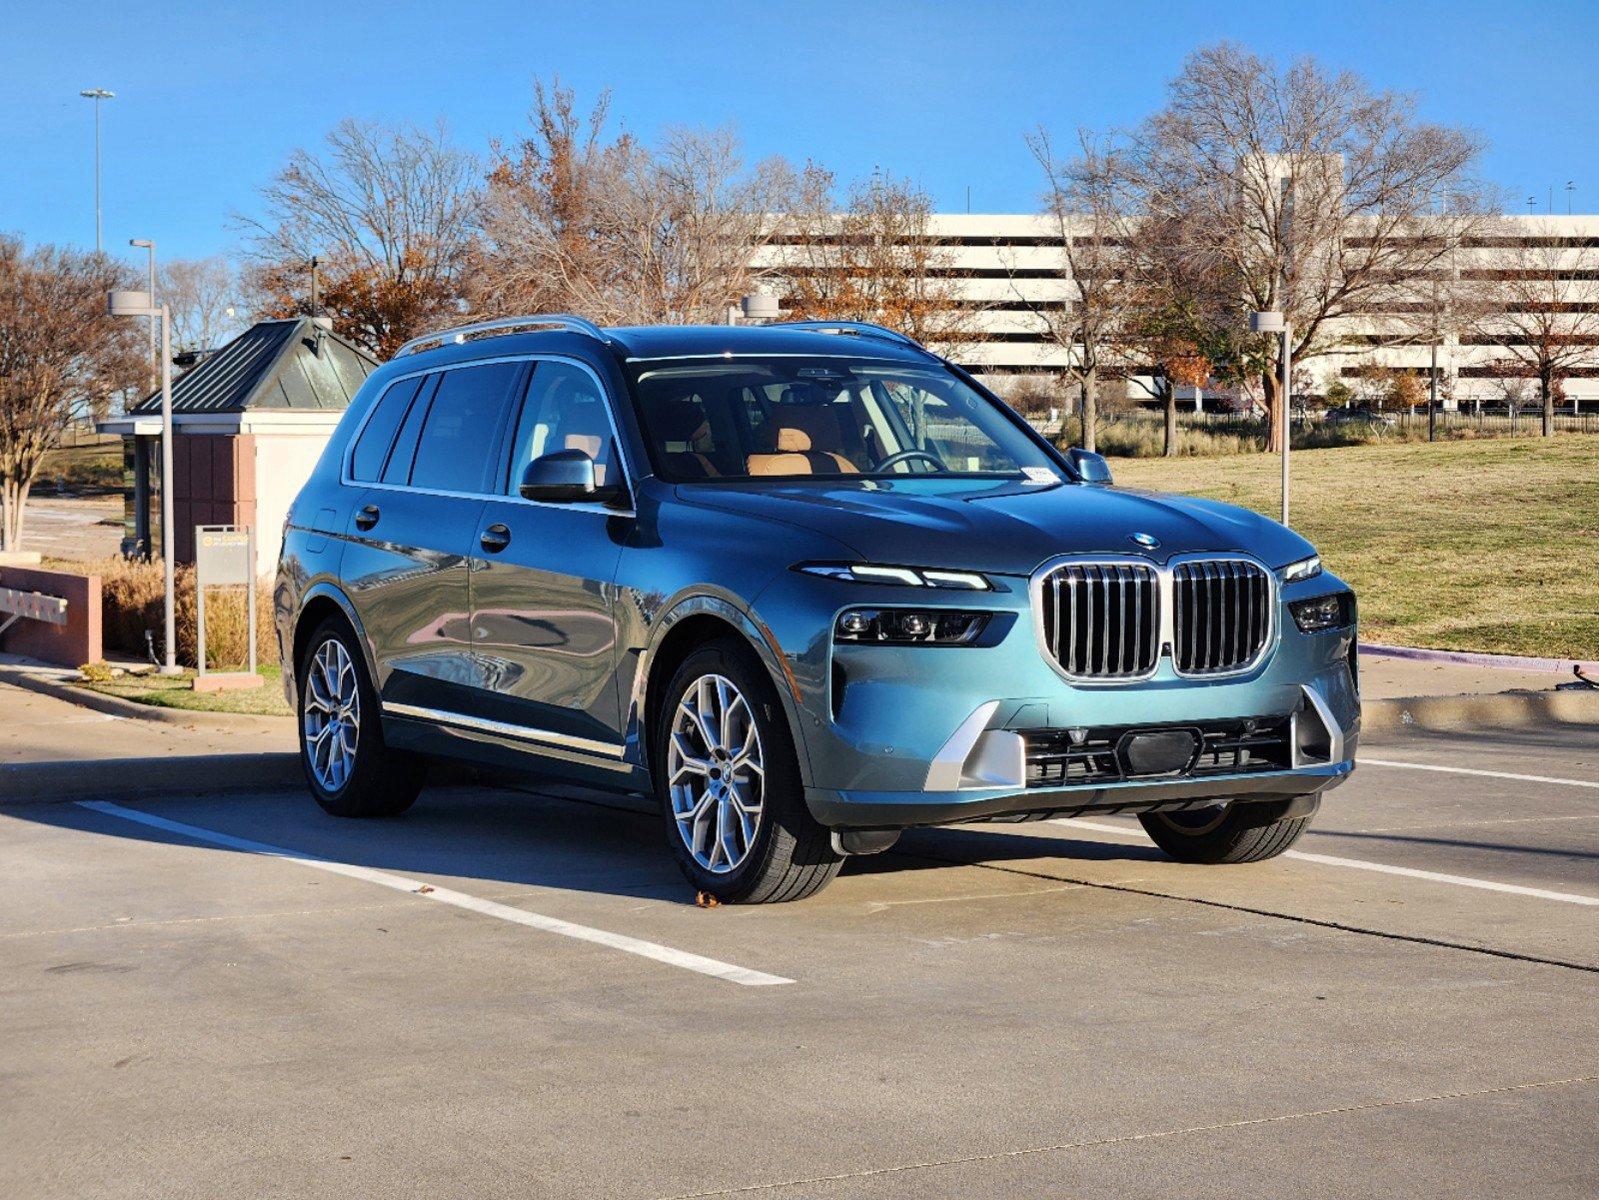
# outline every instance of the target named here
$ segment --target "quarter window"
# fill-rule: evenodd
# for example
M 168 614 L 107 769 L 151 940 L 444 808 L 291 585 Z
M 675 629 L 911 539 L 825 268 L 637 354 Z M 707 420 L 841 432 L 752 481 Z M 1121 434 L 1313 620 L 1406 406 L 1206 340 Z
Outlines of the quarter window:
M 393 383 L 377 400 L 355 446 L 351 461 L 351 479 L 362 482 L 376 481 L 381 474 L 397 431 L 423 381 L 422 375 Z
M 519 361 L 450 369 L 443 374 L 423 424 L 410 475 L 410 485 L 420 488 L 470 493 L 485 492 L 503 417 L 514 386 L 525 368 Z

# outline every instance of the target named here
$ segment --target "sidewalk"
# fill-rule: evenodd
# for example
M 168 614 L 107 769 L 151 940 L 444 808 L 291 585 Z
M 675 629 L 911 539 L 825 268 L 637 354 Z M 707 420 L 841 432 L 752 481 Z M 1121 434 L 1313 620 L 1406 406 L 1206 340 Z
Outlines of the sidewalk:
M 1542 672 L 1511 670 L 1491 667 L 1411 660 L 1368 651 L 1360 655 L 1361 689 L 1364 700 L 1492 694 L 1513 691 L 1545 691 L 1573 678 L 1553 671 Z
M 69 798 L 82 795 L 201 792 L 298 785 L 301 779 L 294 725 L 291 719 L 165 712 L 163 721 L 94 710 L 58 697 L 0 683 L 0 803 Z

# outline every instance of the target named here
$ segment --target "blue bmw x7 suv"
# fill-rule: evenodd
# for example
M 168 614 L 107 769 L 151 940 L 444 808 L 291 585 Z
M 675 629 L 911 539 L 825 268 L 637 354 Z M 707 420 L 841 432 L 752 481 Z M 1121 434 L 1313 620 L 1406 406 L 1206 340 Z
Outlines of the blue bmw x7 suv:
M 602 329 L 564 314 L 484 322 L 414 340 L 365 383 L 289 514 L 276 586 L 276 628 L 309 787 L 323 809 L 342 816 L 394 816 L 413 804 L 433 756 L 642 792 L 659 799 L 668 846 L 694 886 L 728 901 L 782 901 L 811 895 L 834 877 L 844 856 L 884 851 L 907 826 L 1133 811 L 1158 845 L 1183 862 L 1240 863 L 1278 855 L 1302 833 L 1325 791 L 1351 774 L 1359 723 L 1354 597 L 1300 537 L 1270 520 L 1215 502 L 1117 490 L 1098 455 L 1059 451 L 963 370 L 899 334 L 860 323 Z

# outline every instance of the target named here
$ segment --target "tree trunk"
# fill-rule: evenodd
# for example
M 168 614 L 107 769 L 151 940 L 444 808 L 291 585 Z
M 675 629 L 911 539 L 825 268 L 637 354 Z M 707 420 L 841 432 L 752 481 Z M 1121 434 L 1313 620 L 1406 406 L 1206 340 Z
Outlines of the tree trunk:
M 1555 408 L 1554 391 L 1551 380 L 1544 378 L 1539 381 L 1542 403 L 1542 436 L 1546 438 L 1553 436 Z
M 1081 415 L 1082 443 L 1083 449 L 1096 453 L 1097 433 L 1097 372 L 1091 370 L 1082 378 Z
M 20 551 L 22 536 L 25 505 L 29 488 L 27 484 L 13 479 L 6 479 L 0 486 L 0 551 Z
M 1267 432 L 1267 452 L 1280 453 L 1282 446 L 1280 433 L 1281 427 L 1281 409 L 1280 382 L 1278 370 L 1274 368 L 1263 372 L 1261 376 L 1266 414 Z
M 1178 432 L 1177 423 L 1177 402 L 1174 385 L 1168 380 L 1163 388 L 1164 396 L 1165 436 L 1164 453 L 1166 457 L 1174 457 L 1177 453 Z

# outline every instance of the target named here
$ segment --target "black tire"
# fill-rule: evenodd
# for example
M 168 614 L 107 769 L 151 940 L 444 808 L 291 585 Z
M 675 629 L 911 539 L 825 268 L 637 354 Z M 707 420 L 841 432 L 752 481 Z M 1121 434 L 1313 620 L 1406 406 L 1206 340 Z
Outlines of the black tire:
M 1233 804 L 1218 815 L 1207 809 L 1139 814 L 1139 819 L 1147 833 L 1160 849 L 1179 862 L 1208 865 L 1250 863 L 1273 858 L 1285 852 L 1298 840 L 1310 823 L 1311 815 L 1272 818 L 1270 805 Z
M 805 804 L 793 736 L 776 690 L 763 666 L 743 643 L 732 637 L 718 639 L 691 653 L 666 684 L 651 739 L 651 767 L 668 843 L 681 870 L 696 890 L 728 903 L 773 903 L 799 900 L 815 894 L 838 874 L 843 857 L 833 851 L 829 831 L 814 820 Z M 719 676 L 731 683 L 746 700 L 757 731 L 763 761 L 760 812 L 755 832 L 741 861 L 732 870 L 715 871 L 700 863 L 691 851 L 674 810 L 668 771 L 668 754 L 674 722 L 688 691 L 706 676 Z
M 423 758 L 389 749 L 384 742 L 379 702 L 357 640 L 347 621 L 331 617 L 320 624 L 307 641 L 297 667 L 297 720 L 303 773 L 314 798 L 323 810 L 334 816 L 360 818 L 397 816 L 412 806 L 425 782 L 427 764 Z M 307 709 L 310 692 L 310 673 L 324 647 L 335 642 L 347 658 L 353 672 L 358 698 L 354 766 L 341 781 L 331 784 L 319 777 L 308 741 Z

